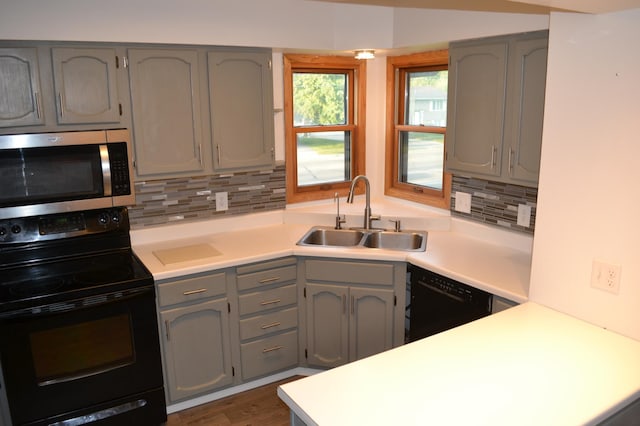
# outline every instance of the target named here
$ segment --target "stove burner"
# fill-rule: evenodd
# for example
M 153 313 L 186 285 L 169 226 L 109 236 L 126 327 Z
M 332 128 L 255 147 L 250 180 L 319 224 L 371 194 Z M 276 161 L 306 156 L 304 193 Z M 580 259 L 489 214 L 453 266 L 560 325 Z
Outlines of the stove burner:
M 116 265 L 105 265 L 75 274 L 74 277 L 74 282 L 81 284 L 94 285 L 109 283 L 114 283 L 124 281 L 132 277 L 133 273 L 132 269 L 129 265 L 120 264 Z
M 60 289 L 65 285 L 64 279 L 57 277 L 50 278 L 45 278 L 32 281 L 22 281 L 12 284 L 9 289 L 9 292 L 14 295 L 19 297 L 47 295 Z

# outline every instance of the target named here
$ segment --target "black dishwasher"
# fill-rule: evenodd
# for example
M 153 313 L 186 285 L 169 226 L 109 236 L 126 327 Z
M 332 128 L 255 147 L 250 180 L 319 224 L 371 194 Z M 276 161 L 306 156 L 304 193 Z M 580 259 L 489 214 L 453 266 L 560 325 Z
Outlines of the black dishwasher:
M 410 275 L 410 304 L 407 308 L 409 312 L 409 328 L 406 341 L 411 342 L 458 326 L 489 315 L 492 308 L 492 294 L 486 292 L 456 281 L 449 278 L 410 264 L 408 268 Z

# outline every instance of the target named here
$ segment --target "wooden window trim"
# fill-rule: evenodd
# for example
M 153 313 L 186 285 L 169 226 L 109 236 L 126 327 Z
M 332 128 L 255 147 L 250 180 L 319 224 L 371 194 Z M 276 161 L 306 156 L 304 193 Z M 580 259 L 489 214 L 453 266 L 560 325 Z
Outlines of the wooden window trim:
M 448 49 L 435 51 L 391 57 L 387 58 L 386 111 L 385 152 L 385 195 L 403 199 L 444 209 L 449 209 L 450 205 L 451 181 L 451 174 L 445 172 L 443 178 L 443 190 L 439 191 L 398 181 L 398 144 L 400 131 L 409 131 L 418 127 L 399 124 L 404 113 L 397 94 L 398 90 L 397 76 L 402 68 L 441 65 L 448 64 Z M 429 131 L 428 127 L 419 127 L 420 132 Z
M 351 171 L 352 177 L 365 173 L 365 166 L 366 150 L 365 143 L 366 113 L 366 61 L 358 60 L 350 57 L 332 56 L 321 56 L 298 54 L 285 54 L 284 59 L 284 107 L 285 129 L 286 193 L 287 203 L 293 203 L 332 198 L 336 191 L 345 196 L 349 188 L 351 182 L 342 182 L 300 187 L 297 183 L 297 164 L 296 139 L 293 124 L 293 108 L 292 77 L 294 71 L 331 70 L 349 70 L 353 71 L 355 81 L 353 85 L 354 92 L 352 97 L 353 107 L 349 109 L 347 123 L 340 126 L 324 126 L 317 131 L 340 130 L 350 130 L 352 134 L 351 161 Z

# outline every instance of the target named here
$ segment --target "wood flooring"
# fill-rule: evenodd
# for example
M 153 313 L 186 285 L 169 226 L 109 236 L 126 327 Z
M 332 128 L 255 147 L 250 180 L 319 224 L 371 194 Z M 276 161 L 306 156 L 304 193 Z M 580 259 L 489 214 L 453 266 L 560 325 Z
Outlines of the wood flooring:
M 281 384 L 302 378 L 302 376 L 295 376 L 287 379 L 260 387 L 169 415 L 165 426 L 289 426 L 289 410 L 285 403 L 277 396 L 277 387 Z

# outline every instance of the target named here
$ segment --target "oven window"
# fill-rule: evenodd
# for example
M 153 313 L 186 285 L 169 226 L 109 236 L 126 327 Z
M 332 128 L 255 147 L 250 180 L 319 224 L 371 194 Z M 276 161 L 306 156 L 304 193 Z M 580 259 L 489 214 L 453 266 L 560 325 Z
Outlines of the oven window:
M 102 167 L 98 145 L 84 146 L 26 148 L 4 150 L 0 159 L 0 174 L 3 184 L 0 190 L 0 206 L 13 206 L 93 198 L 102 196 L 103 191 Z
M 128 314 L 115 316 L 32 333 L 30 339 L 32 353 L 37 381 L 40 386 L 76 379 L 134 363 L 135 356 L 134 352 L 130 318 Z

